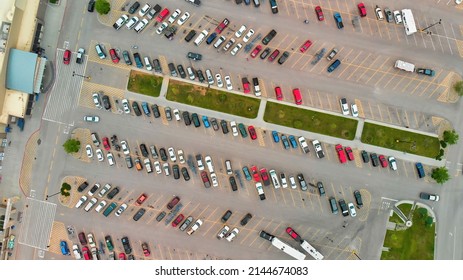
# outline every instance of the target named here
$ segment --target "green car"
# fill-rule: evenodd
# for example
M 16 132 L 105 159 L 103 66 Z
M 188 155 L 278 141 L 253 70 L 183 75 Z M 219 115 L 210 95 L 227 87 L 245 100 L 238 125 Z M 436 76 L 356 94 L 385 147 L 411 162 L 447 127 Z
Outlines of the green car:
M 109 251 L 113 251 L 114 249 L 114 247 L 112 241 L 111 236 L 107 235 L 106 237 L 105 235 L 105 240 L 107 247 Z
M 246 126 L 245 128 L 244 124 L 240 123 L 239 125 L 238 123 L 238 127 L 242 137 L 245 138 L 249 135 L 248 134 L 246 130 Z
M 118 205 L 114 202 L 112 203 L 107 207 L 103 213 L 104 216 L 107 217 L 111 214 L 112 210 L 113 212 L 114 210 L 117 206 Z

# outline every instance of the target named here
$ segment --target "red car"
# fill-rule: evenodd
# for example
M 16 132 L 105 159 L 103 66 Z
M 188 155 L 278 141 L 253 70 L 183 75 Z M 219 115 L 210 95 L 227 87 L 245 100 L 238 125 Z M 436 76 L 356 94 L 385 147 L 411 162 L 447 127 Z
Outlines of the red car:
M 270 56 L 269 55 L 268 61 L 273 62 L 275 59 L 280 53 L 280 51 L 276 49 L 277 50 L 274 50 Z
M 201 173 L 201 177 L 205 187 L 208 188 L 211 186 L 210 181 L 208 175 L 206 171 L 202 171 Z
M 141 246 L 145 257 L 150 256 L 150 251 L 148 247 L 148 244 L 146 243 L 142 243 Z
M 103 140 L 103 145 L 105 150 L 109 151 L 110 150 L 110 146 L 108 137 L 105 137 L 101 140 Z
M 265 168 L 261 168 L 263 169 L 260 169 L 261 176 L 263 181 L 266 182 L 264 181 L 269 181 L 269 179 L 267 171 Z
M 384 168 L 388 167 L 388 162 L 385 157 L 384 155 L 379 155 L 379 159 L 382 167 Z
M 365 17 L 367 14 L 365 5 L 363 3 L 359 3 L 358 6 L 359 12 L 361 17 Z
M 275 92 L 277 100 L 282 100 L 283 98 L 282 92 L 280 87 L 275 87 Z
M 170 11 L 166 8 L 162 10 L 158 16 L 157 15 L 156 21 L 160 23 L 169 15 Z
M 82 252 L 85 260 L 92 260 L 92 258 L 88 247 L 87 246 L 83 246 L 85 247 L 82 247 Z
M 339 144 L 335 146 L 336 152 L 337 150 L 338 157 L 341 163 L 346 163 L 346 155 L 342 147 L 343 146 Z
M 253 140 L 257 139 L 257 135 L 255 129 L 251 124 L 249 127 L 248 125 L 248 129 L 251 139 Z
M 324 20 L 324 16 L 322 10 L 320 6 L 316 6 L 315 9 L 315 11 L 317 15 L 317 17 L 319 21 L 323 21 Z
M 295 104 L 297 105 L 301 105 L 302 103 L 302 96 L 300 92 L 299 88 L 295 88 L 294 90 L 293 88 L 293 95 L 295 100 Z
M 260 51 L 261 51 L 262 47 L 261 45 L 257 45 L 251 53 L 251 57 L 254 58 L 257 56 Z
M 176 219 L 172 222 L 172 226 L 175 227 L 177 227 L 180 222 L 184 219 L 184 215 L 183 214 L 179 214 Z
M 118 257 L 119 257 L 119 260 L 126 260 L 126 254 L 124 253 L 120 253 Z
M 255 182 L 260 182 L 261 180 L 261 178 L 259 174 L 256 166 L 252 166 L 251 169 L 251 173 L 252 171 L 253 178 Z
M 115 50 L 116 49 L 110 49 L 109 51 L 111 58 L 114 64 L 115 63 L 119 63 L 119 59 L 120 60 Z
M 147 196 L 147 195 L 143 193 L 143 194 L 140 195 L 135 204 L 138 206 L 139 206 L 146 200 Z
M 215 29 L 218 34 L 220 34 L 228 25 L 229 24 L 229 20 L 226 18 L 215 28 L 217 29 Z
M 298 241 L 302 238 L 290 227 L 288 227 L 287 226 L 286 231 L 294 240 Z
M 167 207 L 169 210 L 173 209 L 176 204 L 177 206 L 177 204 L 180 200 L 181 199 L 177 196 L 176 196 L 168 203 Z
M 63 57 L 63 62 L 66 66 L 67 65 L 70 63 L 71 55 L 71 51 L 69 50 L 65 50 Z
M 243 78 L 242 79 L 243 89 L 244 93 L 249 93 L 250 91 L 250 84 L 247 78 L 245 77 Z
M 300 48 L 300 50 L 303 54 L 312 44 L 313 43 L 309 40 L 307 40 Z
M 351 148 L 349 147 L 345 147 L 345 151 L 347 155 L 349 161 L 353 161 L 354 160 L 354 156 Z

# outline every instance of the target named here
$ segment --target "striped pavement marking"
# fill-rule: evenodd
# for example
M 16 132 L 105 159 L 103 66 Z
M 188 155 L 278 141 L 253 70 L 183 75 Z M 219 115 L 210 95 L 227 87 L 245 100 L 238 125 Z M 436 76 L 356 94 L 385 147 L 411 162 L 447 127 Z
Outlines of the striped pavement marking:
M 364 118 L 365 118 L 365 114 L 363 108 L 361 100 L 357 99 L 354 99 L 354 102 L 357 106 L 358 111 L 359 115 L 359 117 Z
M 163 74 L 166 70 L 168 74 L 169 72 L 170 74 L 170 71 L 168 67 L 168 65 L 167 58 L 165 56 L 161 55 L 159 55 L 159 61 L 161 65 L 161 67 L 163 71 Z
M 439 85 L 439 87 L 444 87 L 445 89 L 439 96 L 437 99 L 438 101 L 443 102 L 449 102 L 451 98 L 450 94 L 450 90 L 452 86 L 452 83 L 454 79 L 454 75 L 457 76 L 459 76 L 453 72 L 449 72 Z
M 50 244 L 48 250 L 49 252 L 62 255 L 61 254 L 60 243 L 62 241 L 66 241 L 70 250 L 72 250 L 72 243 L 69 239 L 65 225 L 61 222 L 55 222 L 57 221 L 53 222 L 52 231 L 50 239 Z
M 361 155 L 361 151 L 357 149 L 353 149 L 353 152 L 355 156 L 354 157 L 355 164 L 358 168 L 362 168 L 363 166 L 363 161 Z
M 94 92 L 102 92 L 106 95 L 108 95 L 113 102 L 111 104 L 111 110 L 113 113 L 117 113 L 117 107 L 114 100 L 119 100 L 123 99 L 125 94 L 125 90 L 108 86 L 98 84 L 90 82 L 84 82 L 82 86 L 81 92 L 79 98 L 79 105 L 85 107 L 92 108 L 96 108 L 92 96 Z
M 361 189 L 358 191 L 360 191 L 362 198 L 363 203 L 363 207 L 359 209 L 357 209 L 357 216 L 359 220 L 363 222 L 367 220 L 371 204 L 372 199 L 371 195 L 369 191 L 365 189 Z
M 255 128 L 257 136 L 257 140 L 258 140 L 260 146 L 264 147 L 266 146 L 264 136 L 265 138 L 265 136 L 264 132 L 266 131 L 260 128 Z

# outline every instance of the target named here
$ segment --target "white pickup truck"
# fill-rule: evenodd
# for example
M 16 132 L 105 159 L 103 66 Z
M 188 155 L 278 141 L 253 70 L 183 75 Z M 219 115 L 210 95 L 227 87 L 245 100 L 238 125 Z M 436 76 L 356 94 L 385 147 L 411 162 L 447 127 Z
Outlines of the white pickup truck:
M 321 145 L 319 141 L 317 140 L 313 140 L 312 143 L 316 152 L 318 158 L 322 158 L 324 157 L 324 153 Z
M 200 219 L 197 219 L 193 226 L 188 230 L 187 234 L 190 235 L 194 233 L 194 232 L 198 230 L 203 223 L 204 222 Z

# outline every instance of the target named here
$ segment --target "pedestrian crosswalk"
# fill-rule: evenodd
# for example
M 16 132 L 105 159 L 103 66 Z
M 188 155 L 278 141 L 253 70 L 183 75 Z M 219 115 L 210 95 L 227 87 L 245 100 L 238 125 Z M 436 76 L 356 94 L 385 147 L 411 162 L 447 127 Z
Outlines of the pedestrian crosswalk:
M 83 81 L 89 77 L 85 77 L 85 67 L 87 59 L 86 55 L 83 64 L 77 64 L 75 61 L 76 54 L 72 53 L 70 64 L 66 65 L 60 61 L 64 53 L 64 49 L 57 49 L 57 59 L 55 73 L 56 73 L 54 86 L 49 94 L 48 100 L 43 117 L 44 120 L 64 124 L 69 124 L 73 125 L 73 121 L 70 116 L 70 112 L 74 111 L 78 104 L 79 94 Z

